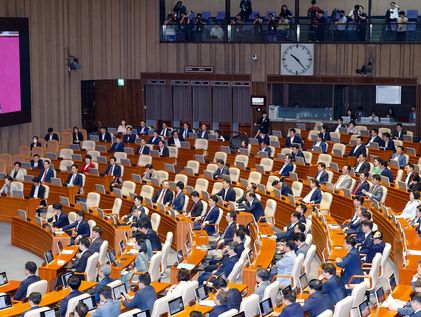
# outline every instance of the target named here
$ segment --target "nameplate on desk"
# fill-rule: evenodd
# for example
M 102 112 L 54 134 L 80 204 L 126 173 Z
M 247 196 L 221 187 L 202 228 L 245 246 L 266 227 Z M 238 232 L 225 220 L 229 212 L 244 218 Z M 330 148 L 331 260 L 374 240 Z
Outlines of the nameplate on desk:
M 185 263 L 182 263 L 178 264 L 177 268 L 180 269 L 184 268 L 183 269 L 191 270 L 195 268 L 195 265 L 193 264 Z
M 330 224 L 328 225 L 330 229 L 340 229 L 340 226 L 336 224 Z
M 62 260 L 57 260 L 57 265 L 62 265 L 66 264 L 66 261 Z
M 74 251 L 72 250 L 64 250 L 63 249 L 62 254 L 64 254 L 68 255 L 73 254 Z
M 421 250 L 408 250 L 408 255 L 414 255 L 421 256 Z

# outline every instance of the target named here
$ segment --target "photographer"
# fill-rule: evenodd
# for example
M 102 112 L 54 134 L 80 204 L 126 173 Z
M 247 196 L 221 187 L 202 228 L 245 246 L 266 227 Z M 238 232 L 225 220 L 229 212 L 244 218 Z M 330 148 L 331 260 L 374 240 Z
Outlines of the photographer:
M 186 14 L 187 13 L 187 9 L 186 8 L 182 3 L 182 1 L 178 1 L 173 9 L 173 13 L 177 21 L 178 19 L 178 22 L 181 18 L 182 13 Z
M 240 15 L 243 21 L 248 19 L 250 15 L 252 12 L 252 7 L 251 0 L 241 0 L 240 5 L 240 11 L 238 15 Z
M 347 17 L 345 16 L 345 12 L 344 10 L 340 10 L 339 13 L 339 17 L 335 22 L 335 37 L 334 35 L 335 41 L 343 41 L 344 39 L 346 29 L 347 25 Z
M 359 41 L 363 42 L 366 40 L 367 20 L 367 14 L 363 12 L 363 8 L 364 9 L 362 5 L 356 5 L 354 9 L 353 15 L 352 17 L 357 26 L 357 36 Z
M 271 42 L 276 42 L 277 38 L 277 30 L 278 24 L 276 20 L 275 15 L 274 13 L 270 13 L 268 23 L 268 41 Z
M 204 27 L 205 23 L 206 24 L 203 18 L 201 13 L 197 13 L 196 17 L 193 22 L 194 26 L 194 33 L 195 41 L 202 41 L 202 35 Z

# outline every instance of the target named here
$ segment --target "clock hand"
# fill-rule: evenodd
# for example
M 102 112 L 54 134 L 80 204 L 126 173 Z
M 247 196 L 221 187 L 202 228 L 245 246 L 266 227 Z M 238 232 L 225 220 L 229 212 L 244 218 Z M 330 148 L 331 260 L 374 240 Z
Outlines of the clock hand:
M 291 55 L 303 68 L 304 70 L 305 68 L 304 66 L 301 62 L 295 55 L 291 54 Z

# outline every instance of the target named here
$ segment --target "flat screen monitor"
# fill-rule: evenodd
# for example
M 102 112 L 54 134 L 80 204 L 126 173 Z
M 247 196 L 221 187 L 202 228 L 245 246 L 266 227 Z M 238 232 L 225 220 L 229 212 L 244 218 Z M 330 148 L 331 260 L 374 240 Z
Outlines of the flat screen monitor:
M 53 250 L 48 250 L 48 251 L 44 253 L 44 257 L 47 264 L 51 263 L 54 259 L 54 257 L 52 251 Z
M 109 262 L 113 265 L 117 265 L 116 261 L 116 257 L 115 252 L 114 250 L 111 250 L 107 252 L 108 258 L 109 258 Z
M 243 311 L 233 316 L 234 317 L 245 317 L 245 312 Z
M 368 317 L 370 314 L 370 310 L 369 305 L 367 301 L 364 301 L 358 306 L 359 310 L 360 317 Z
M 381 286 L 375 291 L 376 301 L 377 299 L 377 304 L 380 306 L 385 300 L 386 295 L 385 294 L 384 290 L 382 286 Z
M 169 308 L 169 312 L 171 316 L 181 312 L 184 310 L 184 306 L 183 301 L 181 296 L 180 296 L 168 302 Z
M 12 306 L 12 302 L 10 294 L 3 294 L 5 295 L 0 295 L 0 310 L 11 307 Z
M 123 295 L 121 294 L 126 294 L 127 292 L 126 286 L 123 282 L 123 284 L 120 284 L 120 285 L 113 288 L 113 295 L 115 300 L 119 300 L 121 299 Z
M 261 311 L 261 316 L 263 316 L 263 317 L 273 312 L 273 307 L 271 298 L 270 297 L 266 299 L 259 303 L 260 313 Z
M 4 285 L 8 283 L 7 275 L 6 272 L 1 272 L 0 275 L 0 286 Z
M 177 259 L 178 263 L 182 263 L 184 259 L 183 252 L 184 251 L 180 250 L 177 252 Z
M 61 240 L 57 241 L 57 248 L 60 254 L 62 253 L 63 249 L 63 245 L 61 241 L 59 241 Z
M 281 293 L 282 291 L 282 296 L 284 296 L 289 293 L 292 292 L 292 287 L 293 286 L 289 285 L 287 286 L 283 288 L 282 287 Z
M 146 310 L 144 310 L 140 312 L 133 314 L 133 317 L 150 317 L 150 310 L 148 309 Z
M 251 99 L 251 105 L 254 106 L 265 106 L 265 97 L 263 96 L 252 96 Z
M 196 296 L 199 301 L 202 300 L 204 300 L 208 298 L 208 290 L 206 286 L 205 285 L 201 285 L 201 286 L 195 289 Z
M 55 317 L 56 315 L 55 309 L 51 309 L 41 312 L 40 313 L 40 317 Z
M 390 291 L 393 292 L 397 285 L 396 283 L 396 279 L 394 273 L 390 275 L 389 279 L 389 283 Z
M 308 283 L 308 278 L 306 274 L 307 273 L 302 273 L 304 274 L 300 275 L 299 280 L 301 291 L 303 292 L 306 287 L 307 289 Z
M 93 310 L 97 308 L 96 305 L 95 295 L 91 295 L 90 297 L 85 298 L 79 301 L 87 305 L 89 311 Z
M 74 274 L 72 272 L 69 272 L 65 273 L 61 276 L 63 287 L 67 287 L 68 286 L 68 282 L 69 278 Z
M 119 244 L 120 250 L 120 254 L 123 254 L 125 249 L 124 240 L 120 240 Z

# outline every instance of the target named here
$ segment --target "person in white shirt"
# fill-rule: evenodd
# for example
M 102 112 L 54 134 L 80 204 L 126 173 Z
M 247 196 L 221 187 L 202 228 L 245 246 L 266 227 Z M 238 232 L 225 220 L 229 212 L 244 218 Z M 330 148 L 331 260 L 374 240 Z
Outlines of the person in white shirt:
M 167 295 L 169 295 L 175 298 L 182 296 L 182 292 L 190 283 L 190 273 L 187 269 L 183 268 L 182 268 L 178 270 L 177 278 L 178 284 L 172 285 L 169 289 Z
M 419 204 L 419 201 L 420 195 L 419 191 L 411 191 L 409 195 L 409 200 L 401 214 L 396 217 L 397 218 L 413 219 L 416 215 L 416 211 Z
M 352 178 L 349 174 L 351 167 L 348 165 L 344 165 L 342 169 L 342 174 L 338 179 L 335 184 L 334 187 L 335 190 L 340 190 L 338 189 L 345 188 L 350 189 L 350 188 L 352 184 Z
M 21 163 L 19 162 L 15 162 L 14 164 L 14 168 L 11 170 L 10 175 L 14 180 L 18 180 L 23 181 L 24 179 L 24 175 L 26 174 L 26 170 L 22 169 L 21 167 Z
M 408 189 L 410 183 L 411 175 L 413 174 L 414 170 L 414 164 L 410 163 L 409 163 L 405 166 L 404 170 L 406 174 L 405 183 Z
M 117 133 L 126 134 L 126 127 L 127 129 L 126 120 L 124 119 L 120 122 L 122 123 L 118 126 Z
M 395 3 L 397 2 L 392 1 L 391 3 L 390 1 L 390 5 L 385 14 L 386 20 L 387 23 L 396 22 L 399 16 L 399 6 Z
M 210 32 L 210 36 L 212 39 L 216 39 L 221 40 L 224 38 L 224 31 L 221 27 L 220 25 L 216 24 L 217 25 L 213 26 Z
M 343 123 L 343 118 L 341 117 L 339 117 L 337 121 L 338 124 L 334 131 L 335 133 L 339 133 L 340 132 L 339 129 L 341 128 L 345 128 L 345 125 Z

